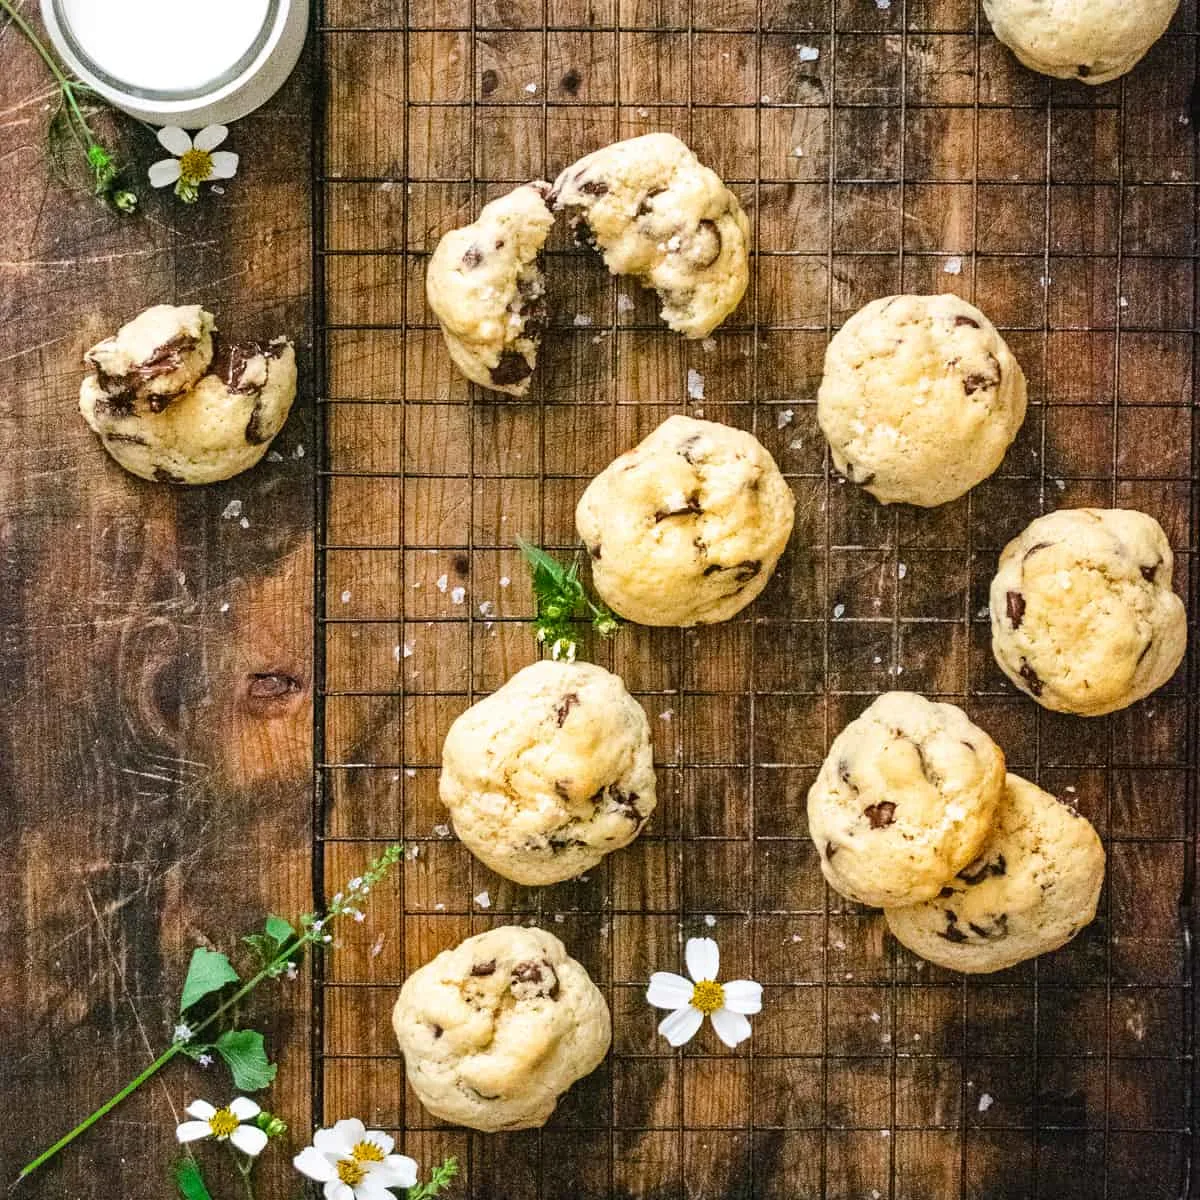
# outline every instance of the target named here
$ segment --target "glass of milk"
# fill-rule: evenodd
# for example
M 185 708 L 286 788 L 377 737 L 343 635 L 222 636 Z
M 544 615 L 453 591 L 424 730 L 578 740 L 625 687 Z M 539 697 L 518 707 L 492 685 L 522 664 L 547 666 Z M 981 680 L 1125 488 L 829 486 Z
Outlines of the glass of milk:
M 53 43 L 71 71 L 113 105 L 152 124 L 194 128 L 236 120 L 261 105 L 281 86 L 298 61 L 307 30 L 310 0 L 41 0 L 42 15 Z

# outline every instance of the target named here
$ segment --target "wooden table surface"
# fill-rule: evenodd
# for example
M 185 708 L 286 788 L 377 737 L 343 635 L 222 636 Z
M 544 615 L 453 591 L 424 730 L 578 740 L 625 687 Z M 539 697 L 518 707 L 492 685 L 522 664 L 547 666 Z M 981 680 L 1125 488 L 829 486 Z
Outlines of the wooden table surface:
M 1192 1140 L 1191 977 L 1178 907 L 1193 852 L 1196 710 L 1181 675 L 1151 703 L 1094 723 L 1043 714 L 994 671 L 979 608 L 997 548 L 1043 508 L 1122 502 L 1158 515 L 1178 552 L 1176 585 L 1195 596 L 1196 157 L 1185 111 L 1196 68 L 1196 1 L 1129 83 L 1092 90 L 1033 77 L 991 40 L 972 0 L 473 0 L 325 0 L 323 28 L 281 95 L 231 132 L 239 176 L 191 210 L 144 187 L 140 214 L 123 219 L 53 182 L 44 148 L 51 92 L 39 63 L 10 29 L 0 39 L 0 848 L 0 1179 L 105 1098 L 169 1040 L 190 947 L 230 944 L 269 911 L 295 915 L 396 836 L 418 850 L 317 980 L 262 988 L 252 1010 L 283 1066 L 267 1101 L 297 1132 L 352 1114 L 391 1127 L 423 1162 L 454 1151 L 467 1168 L 458 1194 L 482 1200 L 792 1200 L 796 1195 L 926 1200 L 1098 1196 L 1174 1200 Z M 622 675 L 652 717 L 661 805 L 645 834 L 585 880 L 536 891 L 499 880 L 438 831 L 437 756 L 449 720 L 535 655 L 516 533 L 568 547 L 574 500 L 586 479 L 687 399 L 688 368 L 705 376 L 704 416 L 757 430 L 798 493 L 797 533 L 767 593 L 737 621 L 702 631 L 628 629 L 592 654 Z M 1100 919 L 1066 951 L 990 983 L 928 970 L 886 937 L 880 917 L 825 892 L 804 827 L 804 792 L 832 734 L 896 681 L 959 702 L 1004 745 L 1013 766 L 1084 810 L 1108 841 L 1110 868 Z M 558 230 L 552 243 L 552 329 L 531 397 L 520 403 L 471 389 L 452 373 L 419 284 L 436 237 L 498 192 L 611 140 L 659 127 L 685 135 L 739 193 L 755 225 L 755 286 L 709 347 L 687 344 L 659 326 L 650 299 L 612 281 Z M 832 477 L 812 414 L 828 332 L 868 298 L 899 289 L 961 291 L 994 316 L 1031 378 L 1031 413 L 1003 469 L 969 498 L 930 513 L 884 508 Z M 405 1087 L 386 1018 L 400 980 L 440 948 L 494 923 L 536 920 L 560 934 L 607 992 L 618 1029 L 611 1061 L 571 1092 L 545 1131 L 484 1138 L 432 1121 Z M 143 306 L 202 301 L 238 336 L 293 336 L 303 389 L 272 461 L 227 484 L 188 491 L 138 482 L 106 459 L 74 408 L 84 349 Z M 101 1200 L 165 1197 L 176 1111 L 193 1096 L 226 1097 L 227 1074 L 178 1063 L 17 1195 Z M 675 968 L 680 937 L 714 930 L 735 974 L 757 973 L 769 995 L 751 1043 L 730 1056 L 705 1035 L 680 1055 L 658 1041 L 641 993 L 650 970 Z M 299 1194 L 284 1154 L 266 1160 L 259 1200 Z M 290 675 L 300 690 L 266 703 L 246 695 L 254 673 Z M 148 132 L 113 122 L 142 167 L 158 156 Z M 318 467 L 325 520 L 313 536 Z M 249 529 L 221 514 L 240 499 Z

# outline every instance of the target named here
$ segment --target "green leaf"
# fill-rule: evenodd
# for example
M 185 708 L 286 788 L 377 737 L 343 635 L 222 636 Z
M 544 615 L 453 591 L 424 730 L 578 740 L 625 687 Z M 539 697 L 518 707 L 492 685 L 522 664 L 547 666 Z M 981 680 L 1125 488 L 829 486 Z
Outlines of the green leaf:
M 231 1072 L 235 1086 L 239 1091 L 248 1092 L 260 1090 L 268 1086 L 276 1077 L 277 1066 L 269 1061 L 265 1049 L 263 1035 L 255 1030 L 231 1030 L 222 1034 L 213 1045 L 215 1049 L 225 1061 Z
M 284 944 L 290 939 L 296 936 L 296 932 L 290 922 L 283 918 L 271 914 L 265 921 L 265 934 L 271 938 L 280 946 Z
M 180 1014 L 184 1013 L 203 998 L 231 983 L 240 982 L 240 978 L 224 954 L 198 946 L 193 952 L 180 1000 Z
M 174 1165 L 173 1171 L 180 1195 L 185 1200 L 212 1200 L 212 1196 L 204 1182 L 199 1165 L 194 1158 L 183 1158 Z
M 406 1191 L 406 1200 L 428 1200 L 439 1195 L 454 1180 L 458 1173 L 458 1160 L 452 1156 L 431 1171 L 429 1180 L 422 1184 L 418 1184 Z
M 283 947 L 299 935 L 288 920 L 272 915 L 266 918 L 263 932 L 244 936 L 242 941 L 251 947 L 263 965 L 271 963 L 279 954 Z

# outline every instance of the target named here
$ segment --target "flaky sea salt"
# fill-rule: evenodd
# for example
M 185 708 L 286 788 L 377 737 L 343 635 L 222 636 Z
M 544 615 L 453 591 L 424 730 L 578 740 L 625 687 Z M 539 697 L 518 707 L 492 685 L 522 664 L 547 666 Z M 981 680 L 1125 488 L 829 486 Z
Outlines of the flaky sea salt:
M 243 512 L 243 502 L 240 500 L 231 500 L 223 510 L 221 514 L 222 518 L 227 520 L 237 518 L 241 516 Z
M 435 585 L 440 592 L 445 593 L 448 587 L 448 574 L 442 574 L 436 581 Z
M 994 1098 L 987 1092 L 981 1094 L 978 1103 L 978 1111 L 982 1113 L 987 1111 L 994 1105 Z
M 593 322 L 592 317 L 586 314 L 576 313 L 573 319 L 573 326 L 582 328 L 592 326 Z
M 818 48 L 806 45 L 796 45 L 798 61 L 803 62 L 816 62 L 819 58 L 820 52 Z
M 961 257 L 955 256 L 947 259 L 943 266 L 943 272 L 950 275 L 958 275 L 962 273 L 963 262 Z
M 475 902 L 481 909 L 487 909 L 491 907 L 491 899 L 489 893 L 485 890 L 473 897 Z
M 779 410 L 776 417 L 777 428 L 782 429 L 791 424 L 794 418 L 794 410 L 790 408 Z
M 709 914 L 704 917 L 705 926 L 712 928 L 717 924 L 715 916 Z
M 352 597 L 352 592 L 347 589 L 342 592 L 340 596 L 340 600 L 343 605 L 349 603 Z
M 705 395 L 705 383 L 704 376 L 694 369 L 688 368 L 686 380 L 687 395 L 694 400 L 703 400 Z
M 450 595 L 452 603 L 456 605 L 460 605 L 464 603 L 465 599 L 466 591 L 464 587 L 459 586 L 452 589 Z
M 845 605 L 840 603 L 835 605 L 832 611 L 834 619 L 840 619 L 845 613 Z
M 618 313 L 627 313 L 631 311 L 635 308 L 635 301 L 625 293 L 621 292 L 617 294 L 616 305 Z

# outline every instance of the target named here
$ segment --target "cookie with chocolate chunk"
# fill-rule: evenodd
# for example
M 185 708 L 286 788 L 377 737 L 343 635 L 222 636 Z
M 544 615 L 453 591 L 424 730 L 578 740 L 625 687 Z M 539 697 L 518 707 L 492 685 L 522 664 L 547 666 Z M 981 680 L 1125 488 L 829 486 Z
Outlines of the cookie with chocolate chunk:
M 788 541 L 793 526 L 794 496 L 768 451 L 750 433 L 713 422 L 673 415 L 632 450 L 620 456 L 589 484 L 576 506 L 576 527 L 590 553 L 594 585 L 605 602 L 622 617 L 648 626 L 687 626 L 727 620 L 749 604 L 766 585 Z
M 1004 784 L 1004 756 L 989 736 L 954 705 L 933 702 L 913 692 L 884 693 L 837 735 L 808 795 L 808 823 L 827 882 L 842 895 L 864 904 L 884 907 L 911 904 L 933 898 L 952 877 L 977 858 L 988 836 Z
M 829 342 L 817 404 L 818 422 L 829 444 L 836 469 L 885 504 L 900 502 L 926 507 L 938 506 L 962 495 L 996 470 L 1025 419 L 1027 394 L 1025 376 L 1000 334 L 981 311 L 955 295 L 920 296 L 902 295 L 875 300 L 854 314 Z
M 1096 717 L 1128 706 L 1165 684 L 1180 666 L 1186 648 L 1187 624 L 1183 602 L 1173 590 L 1173 555 L 1162 527 L 1152 517 L 1134 510 L 1084 508 L 1060 510 L 1036 519 L 1003 550 L 989 594 L 994 659 L 1012 682 L 1046 709 Z
M 704 338 L 737 307 L 748 285 L 749 223 L 735 195 L 683 142 L 668 133 L 655 133 L 614 143 L 584 157 L 561 173 L 554 186 L 554 206 L 570 215 L 577 242 L 598 250 L 612 275 L 630 275 L 658 293 L 667 325 L 689 338 Z
M 527 885 L 548 884 L 577 876 L 637 837 L 656 805 L 656 786 L 649 727 L 644 711 L 617 676 L 593 664 L 541 661 L 518 672 L 501 689 L 470 707 L 452 725 L 445 740 L 439 793 L 459 837 L 476 856 L 502 876 Z
M 94 373 L 94 388 L 111 408 L 131 410 L 137 404 L 159 412 L 174 398 L 193 386 L 207 370 L 213 356 L 214 317 L 198 305 L 175 306 L 157 305 L 146 310 L 120 328 L 114 336 L 104 339 L 85 353 L 85 361 Z
M 917 954 L 944 967 L 968 973 L 983 973 L 1001 970 L 1064 945 L 1094 918 L 1105 871 L 1105 853 L 1096 831 L 1085 818 L 1027 780 L 1010 774 L 997 811 L 995 824 L 978 857 L 946 885 L 935 898 L 921 904 L 884 910 L 887 922 L 897 940 Z
M 445 233 L 432 255 L 426 275 L 427 300 L 438 319 L 451 357 L 463 375 L 484 387 L 517 396 L 528 392 L 546 322 L 542 250 L 554 222 L 547 200 L 551 185 L 535 180 L 485 205 L 475 223 Z
M 605 999 L 582 966 L 570 957 L 557 937 L 536 928 L 502 926 L 467 939 L 410 975 L 393 1010 L 393 1026 L 404 1057 L 408 1081 L 428 1112 L 441 1119 L 486 1132 L 537 1127 L 546 1123 L 563 1091 L 599 1066 L 611 1043 L 611 1019 Z
M 219 342 L 205 361 L 208 370 L 168 400 L 160 391 L 148 396 L 131 393 L 114 394 L 99 372 L 86 376 L 81 387 L 79 406 L 84 419 L 101 440 L 108 453 L 125 469 L 144 479 L 179 484 L 206 484 L 230 478 L 259 463 L 285 422 L 296 394 L 297 374 L 294 348 L 288 340 L 281 337 L 266 344 L 230 345 Z

